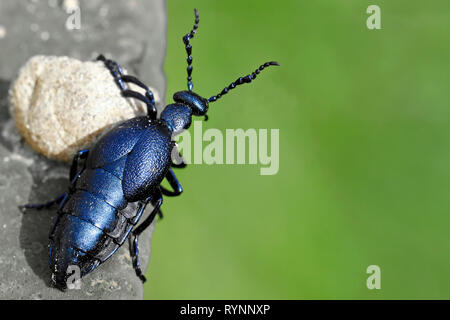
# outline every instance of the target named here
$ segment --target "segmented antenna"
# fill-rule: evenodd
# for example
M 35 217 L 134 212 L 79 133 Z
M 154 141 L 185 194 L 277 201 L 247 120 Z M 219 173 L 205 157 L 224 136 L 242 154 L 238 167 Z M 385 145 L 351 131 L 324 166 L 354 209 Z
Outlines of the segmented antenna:
M 262 65 L 252 73 L 244 77 L 240 77 L 235 81 L 228 86 L 226 87 L 218 94 L 209 98 L 208 101 L 210 102 L 214 102 L 224 95 L 228 93 L 229 90 L 234 89 L 237 85 L 241 85 L 245 83 L 249 83 L 254 80 L 259 73 L 267 67 L 272 66 L 280 66 L 279 62 L 271 61 L 267 62 Z
M 190 45 L 189 40 L 193 38 L 198 28 L 199 20 L 199 14 L 197 9 L 194 9 L 195 15 L 195 23 L 191 31 L 183 37 L 183 43 L 185 44 L 185 48 L 187 53 L 187 65 L 188 63 L 187 72 L 188 75 L 187 80 L 188 90 L 191 91 L 193 90 L 192 76 L 191 76 L 193 68 L 192 63 L 193 59 L 191 55 L 192 51 L 192 45 Z

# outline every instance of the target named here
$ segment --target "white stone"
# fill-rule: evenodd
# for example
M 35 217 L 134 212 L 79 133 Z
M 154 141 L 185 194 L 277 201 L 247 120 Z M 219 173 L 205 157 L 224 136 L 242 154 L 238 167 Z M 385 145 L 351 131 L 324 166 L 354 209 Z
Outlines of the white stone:
M 146 106 L 134 99 L 122 97 L 119 90 L 110 73 L 100 61 L 83 62 L 69 57 L 43 56 L 33 56 L 21 69 L 17 78 L 10 90 L 11 112 L 19 131 L 27 142 L 32 148 L 50 158 L 68 162 L 77 150 L 88 147 L 98 135 L 113 124 L 146 113 Z M 130 89 L 144 92 L 134 85 L 130 85 Z M 151 87 L 156 99 L 159 103 L 158 93 Z

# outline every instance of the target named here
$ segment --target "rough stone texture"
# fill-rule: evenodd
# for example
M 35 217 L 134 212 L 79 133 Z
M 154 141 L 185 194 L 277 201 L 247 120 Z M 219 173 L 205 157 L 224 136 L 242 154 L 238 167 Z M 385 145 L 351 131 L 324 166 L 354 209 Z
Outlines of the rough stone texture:
M 67 188 L 68 165 L 49 160 L 33 151 L 21 138 L 8 111 L 8 90 L 20 67 L 31 57 L 38 54 L 74 57 L 83 61 L 91 60 L 101 53 L 116 60 L 133 74 L 137 75 L 149 85 L 157 89 L 163 98 L 165 93 L 165 79 L 162 69 L 165 52 L 166 22 L 165 2 L 160 0 L 146 1 L 105 1 L 93 0 L 81 2 L 81 30 L 67 30 L 65 24 L 69 15 L 63 10 L 78 2 L 73 0 L 61 6 L 58 0 L 37 0 L 29 1 L 1 0 L 0 5 L 0 226 L 2 235 L 0 245 L 0 299 L 143 299 L 143 287 L 135 275 L 129 260 L 128 245 L 124 245 L 112 258 L 82 280 L 81 290 L 71 290 L 65 293 L 49 287 L 50 272 L 48 267 L 47 238 L 51 221 L 56 213 L 56 209 L 21 213 L 17 206 L 29 202 L 42 202 L 53 198 Z M 142 263 L 144 268 L 149 264 L 151 228 L 140 237 Z
M 74 58 L 49 56 L 34 56 L 23 66 L 10 91 L 11 112 L 19 131 L 32 148 L 50 158 L 68 162 L 72 158 L 74 153 L 89 146 L 98 135 L 111 125 L 123 120 L 146 114 L 146 105 L 134 99 L 125 99 L 120 95 L 120 91 L 109 71 L 101 61 L 95 61 L 82 62 Z M 128 88 L 145 94 L 144 90 L 132 84 Z M 156 103 L 160 102 L 156 89 L 150 88 L 154 92 Z

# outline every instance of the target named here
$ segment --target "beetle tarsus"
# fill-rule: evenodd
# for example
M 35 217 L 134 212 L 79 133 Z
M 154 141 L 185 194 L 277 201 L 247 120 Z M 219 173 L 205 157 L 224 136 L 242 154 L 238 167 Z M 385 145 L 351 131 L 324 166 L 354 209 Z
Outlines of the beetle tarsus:
M 110 72 L 118 86 L 121 91 L 122 96 L 134 98 L 142 102 L 147 106 L 147 110 L 148 114 L 152 119 L 156 119 L 157 114 L 156 105 L 153 92 L 145 85 L 142 81 L 135 77 L 130 75 L 124 75 L 123 70 L 115 61 L 107 59 L 102 55 L 97 56 L 97 61 L 102 61 Z M 145 96 L 136 91 L 130 90 L 126 87 L 124 83 L 132 83 L 144 89 L 145 91 Z
M 133 267 L 137 275 L 141 280 L 143 282 L 147 281 L 146 280 L 145 276 L 144 276 L 140 267 L 139 254 L 139 250 L 138 239 L 140 234 L 147 229 L 147 227 L 151 225 L 155 217 L 160 211 L 160 207 L 162 204 L 163 200 L 161 192 L 158 190 L 153 197 L 149 198 L 157 199 L 153 209 L 149 216 L 138 226 L 132 232 L 133 239 L 130 244 L 130 254 L 132 258 L 133 263 Z

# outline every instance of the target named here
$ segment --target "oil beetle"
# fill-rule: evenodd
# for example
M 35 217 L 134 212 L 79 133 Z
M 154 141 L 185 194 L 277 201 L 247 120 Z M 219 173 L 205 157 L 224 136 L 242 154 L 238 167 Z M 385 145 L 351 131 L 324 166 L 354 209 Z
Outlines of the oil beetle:
M 191 46 L 190 41 L 197 31 L 199 20 L 198 12 L 195 8 L 195 23 L 191 31 L 183 37 L 187 58 L 187 84 L 188 90 L 175 93 L 173 97 L 175 103 L 167 105 L 158 118 L 153 94 L 144 83 L 135 77 L 124 74 L 119 65 L 101 55 L 97 58 L 109 69 L 123 96 L 137 99 L 147 105 L 147 115 L 125 121 L 117 125 L 103 135 L 90 150 L 79 151 L 74 157 L 70 170 L 70 183 L 69 190 L 54 200 L 43 204 L 26 204 L 25 208 L 43 209 L 59 203 L 58 212 L 50 232 L 49 263 L 52 274 L 52 285 L 65 291 L 68 276 L 67 272 L 68 266 L 78 266 L 83 277 L 108 259 L 123 244 L 130 234 L 130 249 L 133 266 L 137 276 L 144 282 L 146 280 L 140 267 L 138 244 L 139 235 L 151 224 L 157 213 L 162 217 L 161 207 L 164 196 L 179 196 L 182 192 L 182 188 L 176 177 L 172 168 L 182 168 L 186 166 L 172 139 L 173 136 L 190 127 L 193 116 L 206 116 L 209 104 L 216 101 L 230 90 L 241 84 L 250 83 L 266 67 L 279 64 L 275 62 L 266 62 L 252 73 L 244 77 L 240 77 L 216 95 L 206 99 L 193 92 Z M 153 207 L 152 213 L 140 224 L 136 226 L 149 202 Z M 144 89 L 145 94 L 129 90 L 124 83 L 132 83 Z M 166 189 L 160 184 L 165 177 L 173 190 Z M 177 164 L 172 161 L 172 150 L 181 161 Z

